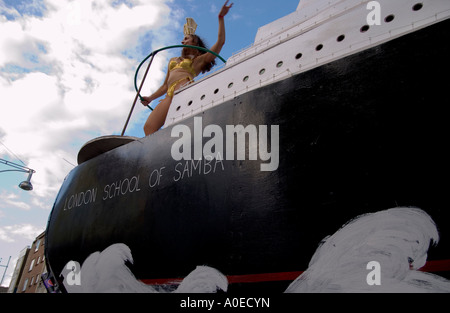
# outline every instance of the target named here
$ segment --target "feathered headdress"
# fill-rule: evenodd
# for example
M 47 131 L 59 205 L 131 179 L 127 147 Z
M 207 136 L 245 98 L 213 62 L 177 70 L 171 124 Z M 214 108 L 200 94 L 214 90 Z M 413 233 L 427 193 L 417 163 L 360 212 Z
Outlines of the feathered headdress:
M 186 23 L 184 26 L 184 33 L 186 36 L 189 35 L 194 35 L 196 31 L 197 27 L 197 25 L 193 18 L 186 18 Z

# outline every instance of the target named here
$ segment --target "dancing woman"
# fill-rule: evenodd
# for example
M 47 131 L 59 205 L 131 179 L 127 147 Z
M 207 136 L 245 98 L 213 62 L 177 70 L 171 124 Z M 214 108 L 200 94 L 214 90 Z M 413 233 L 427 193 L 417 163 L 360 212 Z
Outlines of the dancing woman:
M 144 129 L 145 135 L 148 136 L 158 131 L 164 125 L 175 91 L 192 82 L 197 75 L 210 71 L 215 64 L 215 55 L 192 48 L 183 48 L 181 56 L 170 60 L 166 77 L 164 83 L 155 93 L 150 96 L 142 98 L 141 103 L 146 106 L 156 99 L 166 94 L 166 96 L 158 105 L 151 114 L 145 124 Z M 225 43 L 226 38 L 224 17 L 226 16 L 233 5 L 227 5 L 229 0 L 227 0 L 219 14 L 219 29 L 217 41 L 210 50 L 219 54 Z M 193 20 L 188 18 L 184 30 L 185 36 L 182 42 L 182 45 L 196 46 L 205 48 L 203 41 L 195 33 L 197 26 Z

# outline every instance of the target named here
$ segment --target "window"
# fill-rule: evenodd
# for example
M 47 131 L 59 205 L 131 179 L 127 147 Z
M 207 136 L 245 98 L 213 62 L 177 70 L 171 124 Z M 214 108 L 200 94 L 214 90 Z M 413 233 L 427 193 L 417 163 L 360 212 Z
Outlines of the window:
M 385 19 L 385 22 L 388 23 L 392 22 L 394 20 L 395 16 L 391 14 L 392 15 L 388 15 Z
M 39 238 L 36 243 L 35 251 L 36 253 L 39 249 L 41 240 Z
M 34 264 L 35 260 L 33 259 L 31 263 L 29 268 L 29 272 L 32 271 Z
M 28 283 L 28 279 L 26 279 L 24 283 L 22 291 L 25 291 L 27 287 Z
M 368 31 L 370 27 L 369 25 L 364 25 L 360 30 L 360 32 L 364 33 Z
M 419 4 L 414 5 L 413 9 L 414 11 L 418 11 L 422 9 L 423 8 L 423 4 L 421 3 L 417 3 Z

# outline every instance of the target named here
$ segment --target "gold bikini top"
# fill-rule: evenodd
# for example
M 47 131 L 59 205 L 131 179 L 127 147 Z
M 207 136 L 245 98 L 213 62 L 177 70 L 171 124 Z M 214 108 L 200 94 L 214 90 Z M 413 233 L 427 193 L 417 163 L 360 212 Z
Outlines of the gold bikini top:
M 197 75 L 192 65 L 193 61 L 191 59 L 187 58 L 185 59 L 184 59 L 180 62 L 173 60 L 169 63 L 169 71 L 171 71 L 177 69 L 183 69 L 187 71 L 195 77 Z

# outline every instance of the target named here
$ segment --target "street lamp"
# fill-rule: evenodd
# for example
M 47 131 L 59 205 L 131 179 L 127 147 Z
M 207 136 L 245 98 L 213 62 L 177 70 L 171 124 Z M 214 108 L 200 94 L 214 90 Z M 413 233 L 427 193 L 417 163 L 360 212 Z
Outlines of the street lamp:
M 24 166 L 2 159 L 0 159 L 0 163 L 11 167 L 15 169 L 11 170 L 4 170 L 0 171 L 0 173 L 7 172 L 21 172 L 28 173 L 28 177 L 27 180 L 21 182 L 19 185 L 20 188 L 26 191 L 30 191 L 34 189 L 31 183 L 31 179 L 32 175 L 36 172 L 34 170 Z

